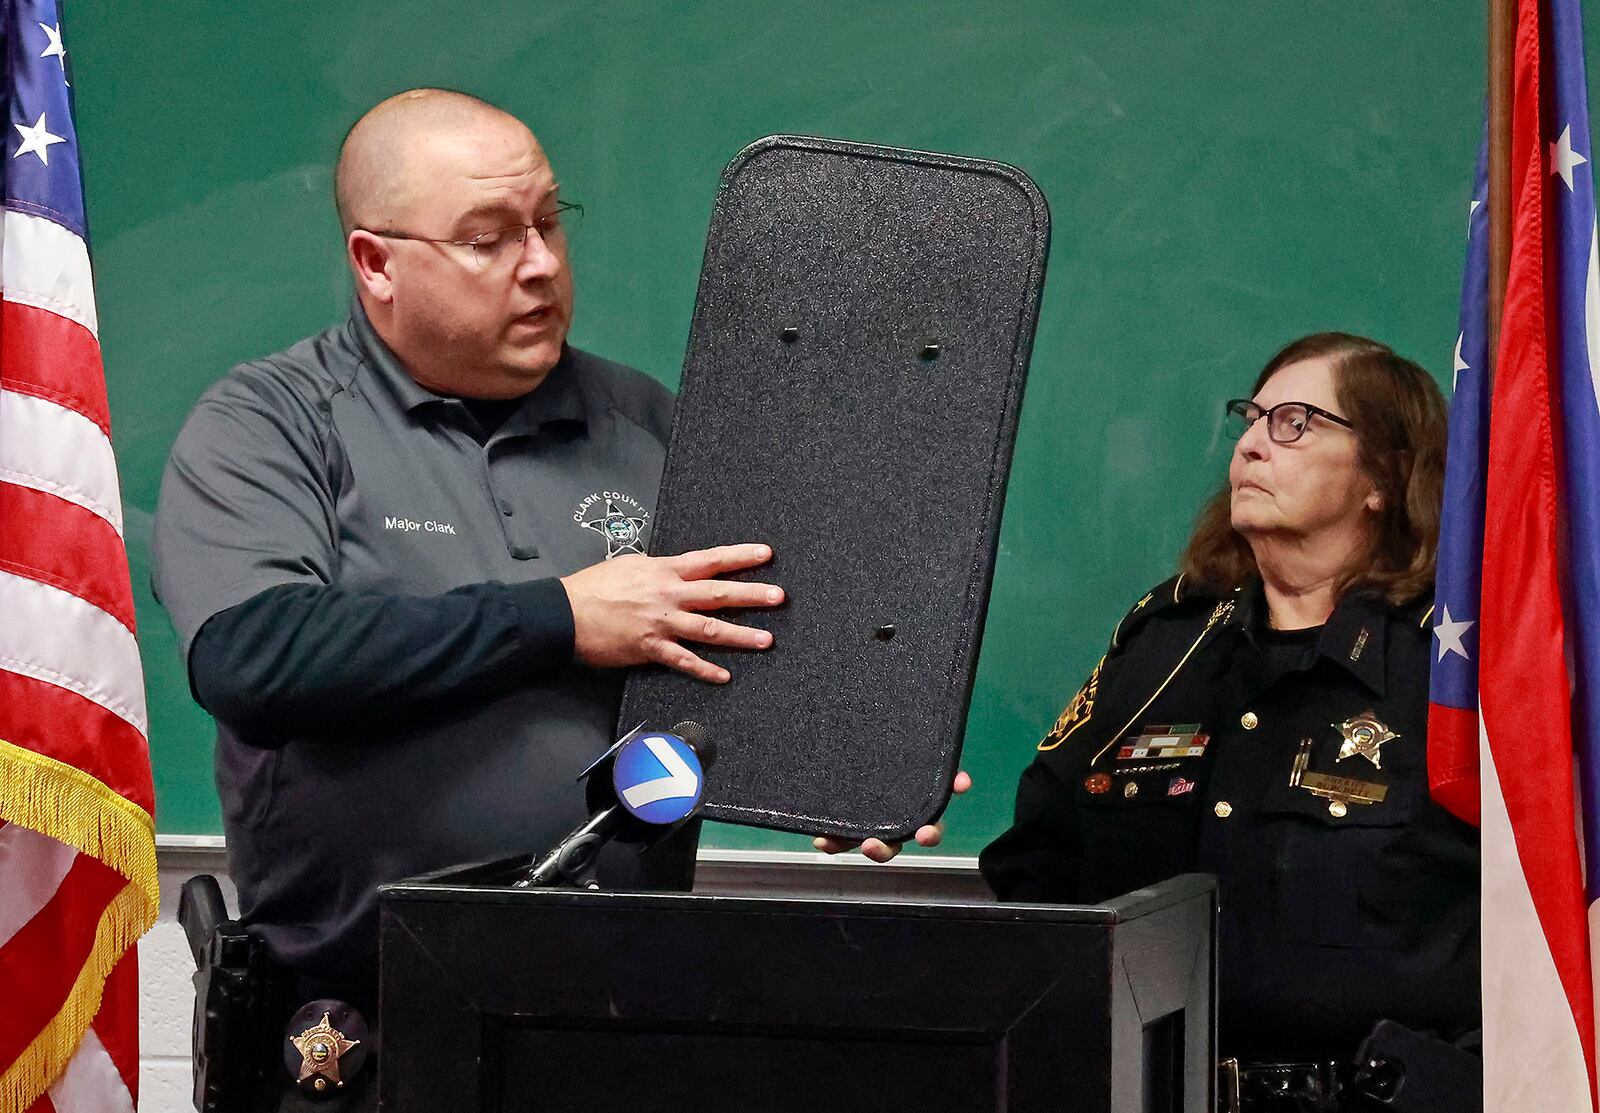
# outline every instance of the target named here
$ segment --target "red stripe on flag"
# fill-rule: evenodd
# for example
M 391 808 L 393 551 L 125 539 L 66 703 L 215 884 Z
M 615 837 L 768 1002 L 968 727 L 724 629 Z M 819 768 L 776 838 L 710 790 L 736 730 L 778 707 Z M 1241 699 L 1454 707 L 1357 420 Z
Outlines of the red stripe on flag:
M 25 640 L 14 653 L 24 661 L 0 671 L 0 811 L 64 845 L 90 847 L 104 859 L 22 839 L 32 848 L 0 861 L 0 901 L 31 891 L 19 915 L 32 917 L 0 946 L 0 1075 L 5 1075 L 4 1112 L 56 1113 L 52 1099 L 32 1092 L 61 1069 L 63 1052 L 83 1038 L 86 1023 L 106 1050 L 81 1058 L 60 1091 L 63 1101 L 97 1109 L 126 1106 L 107 1062 L 135 1094 L 138 1070 L 136 957 L 128 941 L 154 921 L 155 859 L 148 816 L 154 805 L 147 741 L 137 726 L 68 689 L 10 671 L 37 652 L 87 690 L 124 690 L 137 681 L 137 655 L 100 616 L 106 614 L 132 632 L 135 622 L 125 549 L 115 530 L 72 503 L 0 483 L 0 571 L 25 604 L 39 596 L 25 582 L 48 585 L 76 598 L 51 593 L 35 629 L 17 626 L 17 617 L 0 613 Z M 65 443 L 40 445 L 44 453 L 105 453 L 73 413 L 110 438 L 110 418 L 100 345 L 92 328 L 49 309 L 13 302 L 0 291 L 0 389 L 25 409 L 46 410 L 33 437 L 64 437 Z M 6 268 L 16 274 L 38 273 L 41 302 L 75 301 L 86 320 L 92 318 L 92 295 L 79 244 L 50 222 L 25 221 L 5 231 Z M 109 485 L 103 496 L 115 499 L 103 459 L 85 460 L 85 480 Z M 81 182 L 70 164 L 51 188 L 81 192 Z M 113 902 L 120 918 L 102 938 L 98 931 Z M 17 92 L 8 73 L 6 95 Z
M 0 522 L 5 524 L 5 546 L 0 551 L 0 568 L 74 594 L 109 614 L 133 632 L 135 620 L 130 577 L 123 540 L 106 520 L 77 504 L 48 493 L 11 483 L 0 482 Z
M 101 1007 L 93 1022 L 93 1028 L 137 1106 L 139 1065 L 138 997 L 138 974 L 137 947 L 130 947 L 112 970 L 105 984 Z
M 152 815 L 154 803 L 146 738 L 130 723 L 86 697 L 45 681 L 0 669 L 0 738 L 22 748 L 80 769 Z
M 7 301 L 0 305 L 0 386 L 54 402 L 79 413 L 96 424 L 110 437 L 110 422 L 100 346 L 92 333 L 84 326 L 48 310 Z
M 1436 802 L 1459 818 L 1476 826 L 1481 826 L 1481 784 L 1478 759 L 1479 729 L 1477 712 L 1430 703 L 1427 739 L 1427 762 L 1431 795 Z
M 128 883 L 126 879 L 94 858 L 79 854 L 53 897 L 0 951 L 0 985 L 8 986 L 6 1007 L 0 1009 L 0 1065 L 14 1062 L 67 1000 L 76 979 L 89 958 L 101 916 L 108 905 Z
M 1589 971 L 1586 902 L 1577 846 L 1569 685 L 1557 558 L 1558 470 L 1547 318 L 1544 168 L 1540 126 L 1540 0 L 1519 0 L 1512 125 L 1512 250 L 1492 396 L 1481 617 L 1480 696 L 1484 725 L 1510 818 L 1522 871 L 1566 996 L 1593 1090 L 1595 1073 L 1594 1000 Z

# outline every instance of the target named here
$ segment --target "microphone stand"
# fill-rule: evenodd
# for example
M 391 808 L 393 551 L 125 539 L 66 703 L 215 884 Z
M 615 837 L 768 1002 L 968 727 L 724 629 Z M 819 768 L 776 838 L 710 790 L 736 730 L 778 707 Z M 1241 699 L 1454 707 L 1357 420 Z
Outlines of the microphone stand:
M 526 869 L 522 877 L 511 883 L 514 888 L 548 887 L 561 885 L 594 889 L 600 888 L 590 875 L 604 846 L 630 826 L 648 828 L 633 817 L 612 794 L 612 803 L 597 808 L 587 820 Z M 598 784 L 607 786 L 603 791 L 610 793 L 611 762 L 620 748 L 645 728 L 642 722 L 582 773 L 591 786 L 590 807 L 597 803 L 592 787 Z M 674 725 L 673 733 L 688 742 L 701 756 L 702 771 L 710 766 L 715 756 L 715 747 L 707 743 L 705 728 L 697 722 L 686 720 Z M 680 825 L 681 821 L 660 832 L 657 838 L 664 838 Z
M 624 827 L 626 814 L 620 806 L 613 804 L 595 813 L 582 825 L 569 834 L 526 871 L 523 877 L 513 882 L 511 888 L 547 887 L 561 884 L 579 887 L 598 888 L 598 884 L 584 876 L 593 868 L 601 849 Z

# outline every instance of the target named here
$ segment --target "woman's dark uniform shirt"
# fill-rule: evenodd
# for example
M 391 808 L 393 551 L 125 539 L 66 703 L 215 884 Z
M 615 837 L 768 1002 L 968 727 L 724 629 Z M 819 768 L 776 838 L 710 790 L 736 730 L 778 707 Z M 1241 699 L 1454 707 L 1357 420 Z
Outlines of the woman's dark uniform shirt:
M 1257 1060 L 1348 1059 L 1375 1021 L 1387 1018 L 1452 1039 L 1479 1026 L 1478 834 L 1428 797 L 1426 727 L 1430 640 L 1427 601 L 1395 608 L 1371 593 L 1351 592 L 1316 631 L 1284 634 L 1267 629 L 1265 600 L 1259 582 L 1227 594 L 1186 587 L 1180 577 L 1151 590 L 1118 626 L 1109 650 L 1043 742 L 1019 784 L 1014 826 L 982 853 L 982 873 L 1003 900 L 1094 903 L 1184 872 L 1206 871 L 1219 877 L 1219 1046 L 1222 1054 Z

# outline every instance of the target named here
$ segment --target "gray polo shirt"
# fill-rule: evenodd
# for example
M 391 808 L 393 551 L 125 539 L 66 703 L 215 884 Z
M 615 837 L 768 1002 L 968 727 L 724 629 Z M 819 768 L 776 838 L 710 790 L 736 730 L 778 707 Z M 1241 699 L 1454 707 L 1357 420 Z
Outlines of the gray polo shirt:
M 432 393 L 412 379 L 356 306 L 349 321 L 278 354 L 242 365 L 205 393 L 187 420 L 171 453 L 156 513 L 154 586 L 179 635 L 185 660 L 206 620 L 278 585 L 328 586 L 385 596 L 435 596 L 467 584 L 545 581 L 646 545 L 669 434 L 672 400 L 666 389 L 638 372 L 570 348 L 552 374 L 485 440 L 463 402 Z M 575 776 L 612 740 L 622 676 L 570 662 L 570 612 L 565 631 L 523 631 L 529 639 L 567 638 L 566 656 L 508 692 L 377 728 L 314 732 L 265 749 L 218 721 L 217 782 L 242 914 L 279 959 L 323 991 L 347 990 L 361 1004 L 375 981 L 375 885 L 449 865 L 546 848 L 582 820 L 586 810 Z M 637 856 L 610 863 L 613 882 L 627 883 Z

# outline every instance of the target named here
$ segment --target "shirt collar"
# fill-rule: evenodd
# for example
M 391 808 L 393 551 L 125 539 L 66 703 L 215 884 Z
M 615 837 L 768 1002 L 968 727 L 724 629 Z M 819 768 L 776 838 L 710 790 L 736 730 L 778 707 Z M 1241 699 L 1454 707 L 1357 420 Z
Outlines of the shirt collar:
M 373 378 L 388 397 L 404 412 L 409 412 L 424 404 L 453 401 L 426 388 L 416 381 L 394 353 L 377 333 L 359 300 L 353 297 L 350 318 L 350 330 L 354 342 Z
M 1379 698 L 1383 697 L 1385 686 L 1385 657 L 1388 608 L 1382 597 L 1370 591 L 1358 589 L 1344 593 L 1323 626 L 1317 641 L 1317 654 L 1346 670 Z M 1262 582 L 1257 578 L 1238 592 L 1238 604 L 1228 624 L 1238 626 L 1254 644 L 1257 632 L 1265 627 L 1267 608 Z
M 436 393 L 418 382 L 376 331 L 359 300 L 353 298 L 350 319 L 352 337 L 380 388 L 403 411 L 409 413 L 425 406 L 463 409 L 460 398 Z M 553 424 L 587 425 L 587 413 L 583 391 L 572 369 L 571 349 L 565 345 L 557 364 L 538 387 L 523 396 L 521 405 L 504 423 L 501 432 L 527 432 Z
M 588 423 L 588 409 L 580 375 L 574 370 L 571 349 L 563 345 L 561 357 L 537 388 L 523 396 L 521 405 L 502 426 L 501 433 L 529 432 L 555 425 L 586 427 Z
M 1318 646 L 1319 654 L 1342 666 L 1380 698 L 1384 695 L 1386 636 L 1389 615 L 1387 605 L 1381 596 L 1369 590 L 1356 590 L 1344 593 L 1324 627 Z

